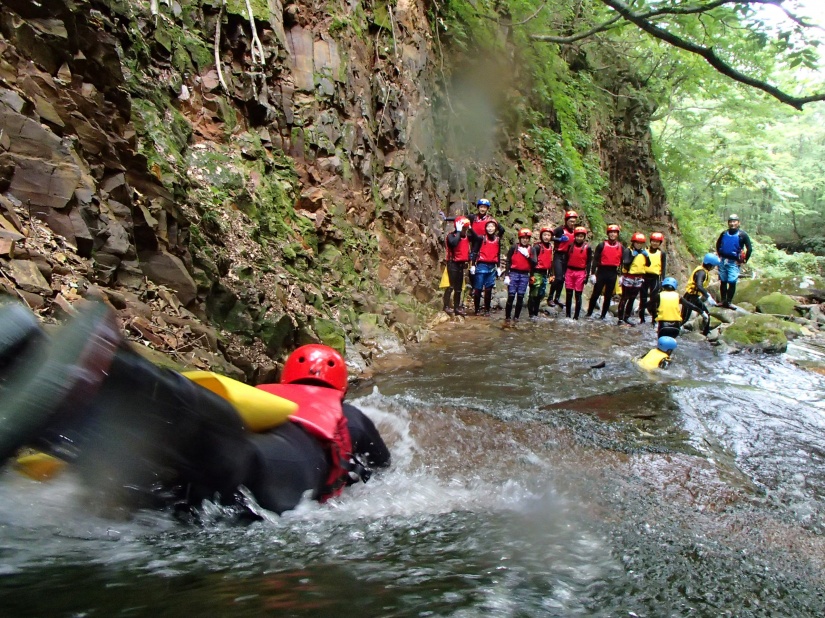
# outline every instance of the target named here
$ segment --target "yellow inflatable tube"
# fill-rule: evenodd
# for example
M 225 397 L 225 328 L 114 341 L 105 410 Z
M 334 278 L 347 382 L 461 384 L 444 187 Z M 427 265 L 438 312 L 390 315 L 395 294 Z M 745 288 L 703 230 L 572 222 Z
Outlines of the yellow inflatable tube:
M 66 467 L 67 463 L 60 459 L 42 452 L 37 452 L 30 454 L 18 457 L 15 463 L 15 468 L 22 474 L 36 481 L 45 481 L 54 477 Z
M 205 371 L 183 372 L 184 376 L 225 399 L 231 403 L 242 418 L 246 427 L 250 431 L 258 433 L 271 429 L 287 421 L 290 415 L 297 411 L 298 407 L 296 403 L 219 374 Z

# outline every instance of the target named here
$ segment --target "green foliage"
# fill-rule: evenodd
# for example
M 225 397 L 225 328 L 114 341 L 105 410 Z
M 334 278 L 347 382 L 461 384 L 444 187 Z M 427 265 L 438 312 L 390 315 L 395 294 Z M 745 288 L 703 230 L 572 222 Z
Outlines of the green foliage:
M 747 264 L 761 277 L 784 277 L 804 275 L 816 275 L 820 273 L 817 257 L 810 253 L 803 252 L 793 253 L 787 253 L 779 249 L 771 242 L 764 243 L 752 239 L 754 246 L 753 258 Z

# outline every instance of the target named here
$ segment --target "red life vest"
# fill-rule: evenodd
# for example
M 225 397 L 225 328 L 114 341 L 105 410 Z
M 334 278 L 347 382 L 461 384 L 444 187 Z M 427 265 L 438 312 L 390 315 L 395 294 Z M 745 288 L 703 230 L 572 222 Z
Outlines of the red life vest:
M 493 220 L 491 215 L 488 214 L 483 217 L 480 215 L 476 214 L 471 226 L 473 230 L 478 236 L 482 236 L 486 235 L 486 225 L 489 221 Z
M 544 270 L 548 270 L 551 268 L 553 255 L 552 245 L 546 246 L 542 243 L 538 243 L 535 245 L 539 247 L 537 269 Z
M 469 240 L 466 236 L 459 239 L 459 243 L 454 249 L 445 244 L 447 248 L 447 260 L 453 262 L 465 262 L 469 260 L 470 247 Z
M 617 241 L 614 245 L 610 245 L 606 240 L 603 244 L 600 256 L 600 266 L 612 266 L 617 267 L 621 264 L 623 249 L 623 247 L 621 243 Z
M 479 253 L 477 262 L 498 264 L 500 257 L 500 240 L 497 236 L 492 240 L 489 239 L 485 233 L 479 252 Z
M 524 256 L 519 252 L 517 247 L 512 255 L 510 269 L 518 271 L 529 272 L 531 269 L 531 264 L 528 258 Z M 529 247 L 526 248 L 529 250 Z
M 574 239 L 574 235 L 573 230 L 570 230 L 563 226 L 559 229 L 558 227 L 556 231 L 561 231 L 561 235 L 557 233 L 553 235 L 557 237 L 563 235 L 569 236 L 567 241 L 559 241 L 555 251 L 558 253 L 564 253 L 569 246 L 573 243 Z
M 331 464 L 323 492 L 318 500 L 324 501 L 341 493 L 346 483 L 352 454 L 351 438 L 342 406 L 344 393 L 334 389 L 324 387 L 298 384 L 261 384 L 257 388 L 299 404 L 298 410 L 290 416 L 289 420 L 299 425 L 308 433 L 320 441 L 329 455 Z
M 587 264 L 588 245 L 584 243 L 580 246 L 574 243 L 567 249 L 568 256 L 567 267 L 575 269 L 584 269 Z

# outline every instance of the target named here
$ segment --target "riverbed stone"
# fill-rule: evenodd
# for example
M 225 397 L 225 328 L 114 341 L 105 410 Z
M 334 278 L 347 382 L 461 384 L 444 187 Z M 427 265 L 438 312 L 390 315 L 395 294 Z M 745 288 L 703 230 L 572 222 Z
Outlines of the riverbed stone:
M 796 301 L 791 297 L 779 292 L 774 292 L 759 299 L 756 303 L 757 312 L 774 315 L 783 315 L 790 316 L 795 314 L 795 309 Z
M 794 336 L 800 333 L 802 329 L 797 325 L 768 315 L 750 314 L 739 319 L 731 325 L 723 330 L 721 340 L 735 348 L 752 351 L 759 351 L 769 353 L 781 353 L 787 349 L 788 339 L 787 334 Z
M 35 262 L 30 260 L 13 259 L 8 261 L 7 268 L 10 276 L 16 283 L 19 288 L 31 293 L 49 297 L 51 296 L 53 292 L 50 285 L 43 275 Z

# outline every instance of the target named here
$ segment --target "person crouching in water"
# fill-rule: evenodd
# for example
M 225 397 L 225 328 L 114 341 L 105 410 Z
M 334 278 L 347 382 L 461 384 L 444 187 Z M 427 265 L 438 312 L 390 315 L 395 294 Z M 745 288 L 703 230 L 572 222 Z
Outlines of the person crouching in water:
M 484 316 L 490 316 L 492 293 L 495 284 L 496 276 L 500 263 L 501 246 L 498 223 L 494 220 L 487 220 L 483 237 L 473 234 L 472 246 L 476 261 L 470 268 L 473 279 L 473 288 L 474 310 L 475 315 L 479 315 L 481 308 L 482 291 L 484 296 Z
M 631 247 L 625 248 L 623 253 L 622 268 L 623 275 L 621 284 L 622 292 L 621 300 L 617 311 L 618 325 L 635 326 L 628 320 L 633 312 L 633 307 L 635 299 L 644 283 L 644 272 L 652 264 L 645 247 L 646 239 L 645 235 L 637 232 L 631 238 Z
M 586 242 L 587 228 L 577 226 L 574 230 L 574 242 L 567 248 L 567 267 L 565 275 L 565 301 L 566 317 L 571 318 L 572 301 L 575 294 L 575 312 L 572 319 L 578 320 L 580 315 L 583 291 L 592 263 L 592 249 Z
M 635 362 L 643 369 L 647 371 L 653 371 L 657 369 L 665 369 L 670 365 L 672 352 L 677 348 L 677 341 L 673 337 L 665 336 L 658 337 L 657 346 Z
M 511 316 L 518 322 L 523 303 L 524 296 L 528 286 L 531 275 L 535 267 L 534 257 L 530 250 L 530 244 L 532 233 L 527 227 L 519 230 L 517 243 L 511 247 L 507 256 L 504 282 L 508 287 L 508 296 L 505 308 L 505 327 L 510 325 Z M 513 313 L 514 300 L 515 302 L 515 312 Z
M 530 289 L 528 299 L 528 312 L 531 317 L 537 317 L 540 309 L 540 304 L 547 290 L 547 283 L 554 281 L 553 270 L 553 230 L 549 227 L 541 227 L 539 234 L 539 241 L 531 248 L 532 257 L 537 264 L 530 279 Z
M 702 308 L 681 297 L 677 291 L 678 283 L 674 277 L 666 277 L 662 282 L 655 322 L 657 326 L 657 335 L 677 338 L 681 333 L 682 318 L 683 312 L 686 307 L 701 313 Z
M 639 313 L 640 323 L 646 323 L 645 314 L 648 310 L 654 321 L 656 320 L 660 283 L 666 272 L 666 254 L 660 248 L 664 240 L 664 234 L 657 232 L 650 234 L 650 247 L 647 253 L 651 263 L 645 270 L 643 277 L 644 282 L 640 292 L 640 304 Z
M 594 287 L 589 302 L 587 313 L 587 317 L 591 317 L 594 311 L 599 298 L 603 294 L 600 319 L 605 319 L 615 289 L 623 254 L 624 246 L 618 241 L 620 226 L 612 224 L 607 226 L 607 239 L 597 245 L 594 254 L 595 275 L 590 276 Z
M 682 320 L 683 324 L 689 320 L 693 310 L 697 310 L 704 318 L 702 334 L 707 335 L 710 329 L 709 311 L 705 303 L 709 301 L 713 303 L 713 299 L 706 287 L 710 282 L 711 271 L 720 265 L 721 260 L 714 253 L 708 253 L 704 256 L 702 265 L 696 267 L 692 273 L 685 290 L 684 301 L 686 301 L 682 309 Z
M 464 316 L 465 312 L 461 305 L 461 298 L 464 285 L 465 272 L 470 256 L 470 242 L 468 236 L 468 231 L 470 227 L 470 222 L 468 218 L 461 216 L 454 219 L 455 230 L 447 235 L 446 242 L 446 249 L 447 271 L 450 285 L 445 289 L 443 297 L 443 310 L 450 315 L 457 315 Z M 450 307 L 450 297 L 453 293 L 453 305 Z

